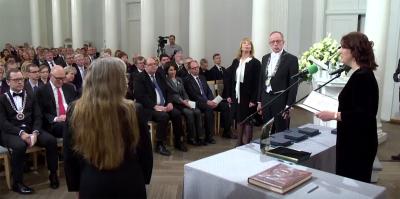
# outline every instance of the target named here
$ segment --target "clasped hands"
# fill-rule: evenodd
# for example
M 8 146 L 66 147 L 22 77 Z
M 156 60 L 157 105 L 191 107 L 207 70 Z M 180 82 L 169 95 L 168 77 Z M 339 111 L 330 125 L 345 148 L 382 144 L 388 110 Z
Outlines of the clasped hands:
M 165 112 L 169 112 L 173 110 L 173 106 L 172 103 L 168 103 L 167 106 L 155 105 L 154 108 L 155 111 Z
M 27 143 L 29 147 L 30 147 L 34 146 L 37 140 L 38 133 L 37 132 L 33 132 L 30 134 L 29 134 L 24 131 L 20 134 L 21 139 L 26 143 Z

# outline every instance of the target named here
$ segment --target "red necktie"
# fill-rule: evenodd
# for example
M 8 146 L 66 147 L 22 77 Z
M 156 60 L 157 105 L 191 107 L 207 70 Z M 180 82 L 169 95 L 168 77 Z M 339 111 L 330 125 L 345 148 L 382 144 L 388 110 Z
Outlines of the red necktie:
M 65 115 L 66 111 L 65 113 L 65 108 L 63 103 L 63 99 L 60 89 L 61 88 L 57 88 L 58 102 L 59 111 L 59 115 Z

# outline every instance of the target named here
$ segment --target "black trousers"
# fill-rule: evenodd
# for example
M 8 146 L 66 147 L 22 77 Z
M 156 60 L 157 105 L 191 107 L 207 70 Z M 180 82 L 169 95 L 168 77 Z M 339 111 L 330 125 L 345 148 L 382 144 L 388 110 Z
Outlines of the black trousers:
M 221 102 L 220 102 L 216 108 L 212 109 L 209 107 L 203 107 L 199 108 L 202 113 L 204 113 L 205 129 L 205 135 L 206 139 L 212 138 L 212 137 L 214 133 L 214 115 L 213 111 L 221 112 L 222 124 L 223 124 L 224 132 L 229 132 L 230 130 L 231 125 L 232 121 L 231 117 L 230 108 L 227 102 L 223 101 Z
M 25 155 L 28 146 L 18 135 L 8 134 L 2 131 L 3 142 L 4 146 L 12 150 L 11 155 L 11 163 L 13 174 L 13 183 L 23 183 L 23 173 L 26 156 Z M 46 150 L 46 156 L 48 168 L 51 173 L 55 173 L 57 171 L 58 167 L 57 146 L 57 142 L 55 137 L 45 131 L 41 131 L 37 138 L 37 143 L 34 145 L 37 146 L 44 147 Z
M 49 130 L 49 132 L 50 134 L 57 138 L 62 138 L 63 136 L 63 132 L 64 126 L 67 124 L 64 122 L 56 122 L 52 123 L 52 124 Z
M 290 119 L 285 119 L 280 115 L 276 115 L 280 112 L 286 107 L 286 100 L 287 96 L 286 95 L 282 95 L 269 105 L 265 107 L 262 111 L 263 121 L 265 123 L 271 119 L 273 116 L 274 118 L 274 123 L 272 128 L 271 133 L 280 132 L 285 130 L 289 128 Z M 279 94 L 274 94 L 264 93 L 264 95 L 262 95 L 262 106 L 263 106 L 268 103 L 275 98 Z

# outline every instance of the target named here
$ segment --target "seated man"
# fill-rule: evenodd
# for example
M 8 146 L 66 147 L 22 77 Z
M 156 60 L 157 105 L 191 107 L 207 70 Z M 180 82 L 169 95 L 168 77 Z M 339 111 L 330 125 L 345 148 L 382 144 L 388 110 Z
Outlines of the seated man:
M 28 64 L 26 68 L 28 73 L 28 78 L 25 82 L 25 86 L 24 87 L 25 91 L 31 95 L 34 95 L 40 87 L 41 87 L 45 84 L 41 81 L 39 81 L 40 77 L 39 71 L 39 67 L 37 65 L 33 64 Z
M 176 149 L 186 152 L 187 149 L 182 140 L 182 123 L 181 114 L 169 101 L 168 97 L 170 94 L 164 78 L 162 78 L 160 73 L 156 73 L 158 66 L 153 58 L 148 58 L 145 63 L 144 71 L 138 75 L 134 86 L 135 90 L 134 95 L 137 102 L 141 104 L 143 108 L 143 115 L 139 116 L 139 121 L 143 123 L 151 120 L 157 122 L 157 140 L 156 151 L 162 155 L 168 156 L 171 154 L 169 150 L 167 150 L 164 144 L 166 137 L 169 119 L 171 119 L 173 125 L 174 139 L 174 145 Z M 147 119 L 140 119 L 144 117 Z
M 24 79 L 22 73 L 17 69 L 11 69 L 7 73 L 6 78 L 11 90 L 0 96 L 0 129 L 2 134 L 2 138 L 4 146 L 11 149 L 11 158 L 13 174 L 13 191 L 23 194 L 29 194 L 33 193 L 33 189 L 23 184 L 23 171 L 25 160 L 25 155 L 27 148 L 36 145 L 46 148 L 47 165 L 50 172 L 50 187 L 54 189 L 59 188 L 59 183 L 56 171 L 58 166 L 57 157 L 57 147 L 56 140 L 52 135 L 41 129 L 42 123 L 40 109 L 35 98 L 24 90 Z
M 188 95 L 190 100 L 196 102 L 196 106 L 204 113 L 205 119 L 205 130 L 206 142 L 214 145 L 215 141 L 212 137 L 214 133 L 214 121 L 213 110 L 221 112 L 223 120 L 223 126 L 224 130 L 223 135 L 225 137 L 230 137 L 231 131 L 230 126 L 231 128 L 230 111 L 229 104 L 225 101 L 221 101 L 218 105 L 213 101 L 214 97 L 211 90 L 208 86 L 207 82 L 204 76 L 199 75 L 199 65 L 197 61 L 193 60 L 188 64 L 189 70 L 189 74 L 186 78 L 184 82 L 185 89 Z
M 39 88 L 36 94 L 38 101 L 39 106 L 41 109 L 43 116 L 43 126 L 49 133 L 58 138 L 62 138 L 63 134 L 63 128 L 65 124 L 66 115 L 66 111 L 71 102 L 75 100 L 77 96 L 77 94 L 72 84 L 64 84 L 63 81 L 65 78 L 65 73 L 64 68 L 56 64 L 51 70 L 49 83 Z

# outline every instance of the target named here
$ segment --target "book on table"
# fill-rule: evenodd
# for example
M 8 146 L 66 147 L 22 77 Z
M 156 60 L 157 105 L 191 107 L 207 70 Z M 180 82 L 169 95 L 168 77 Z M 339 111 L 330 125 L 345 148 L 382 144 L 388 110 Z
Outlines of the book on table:
M 284 194 L 289 191 L 300 185 L 313 177 L 311 172 L 298 169 L 289 166 L 285 164 L 280 163 L 257 174 L 248 178 L 248 183 L 263 188 L 282 194 Z

